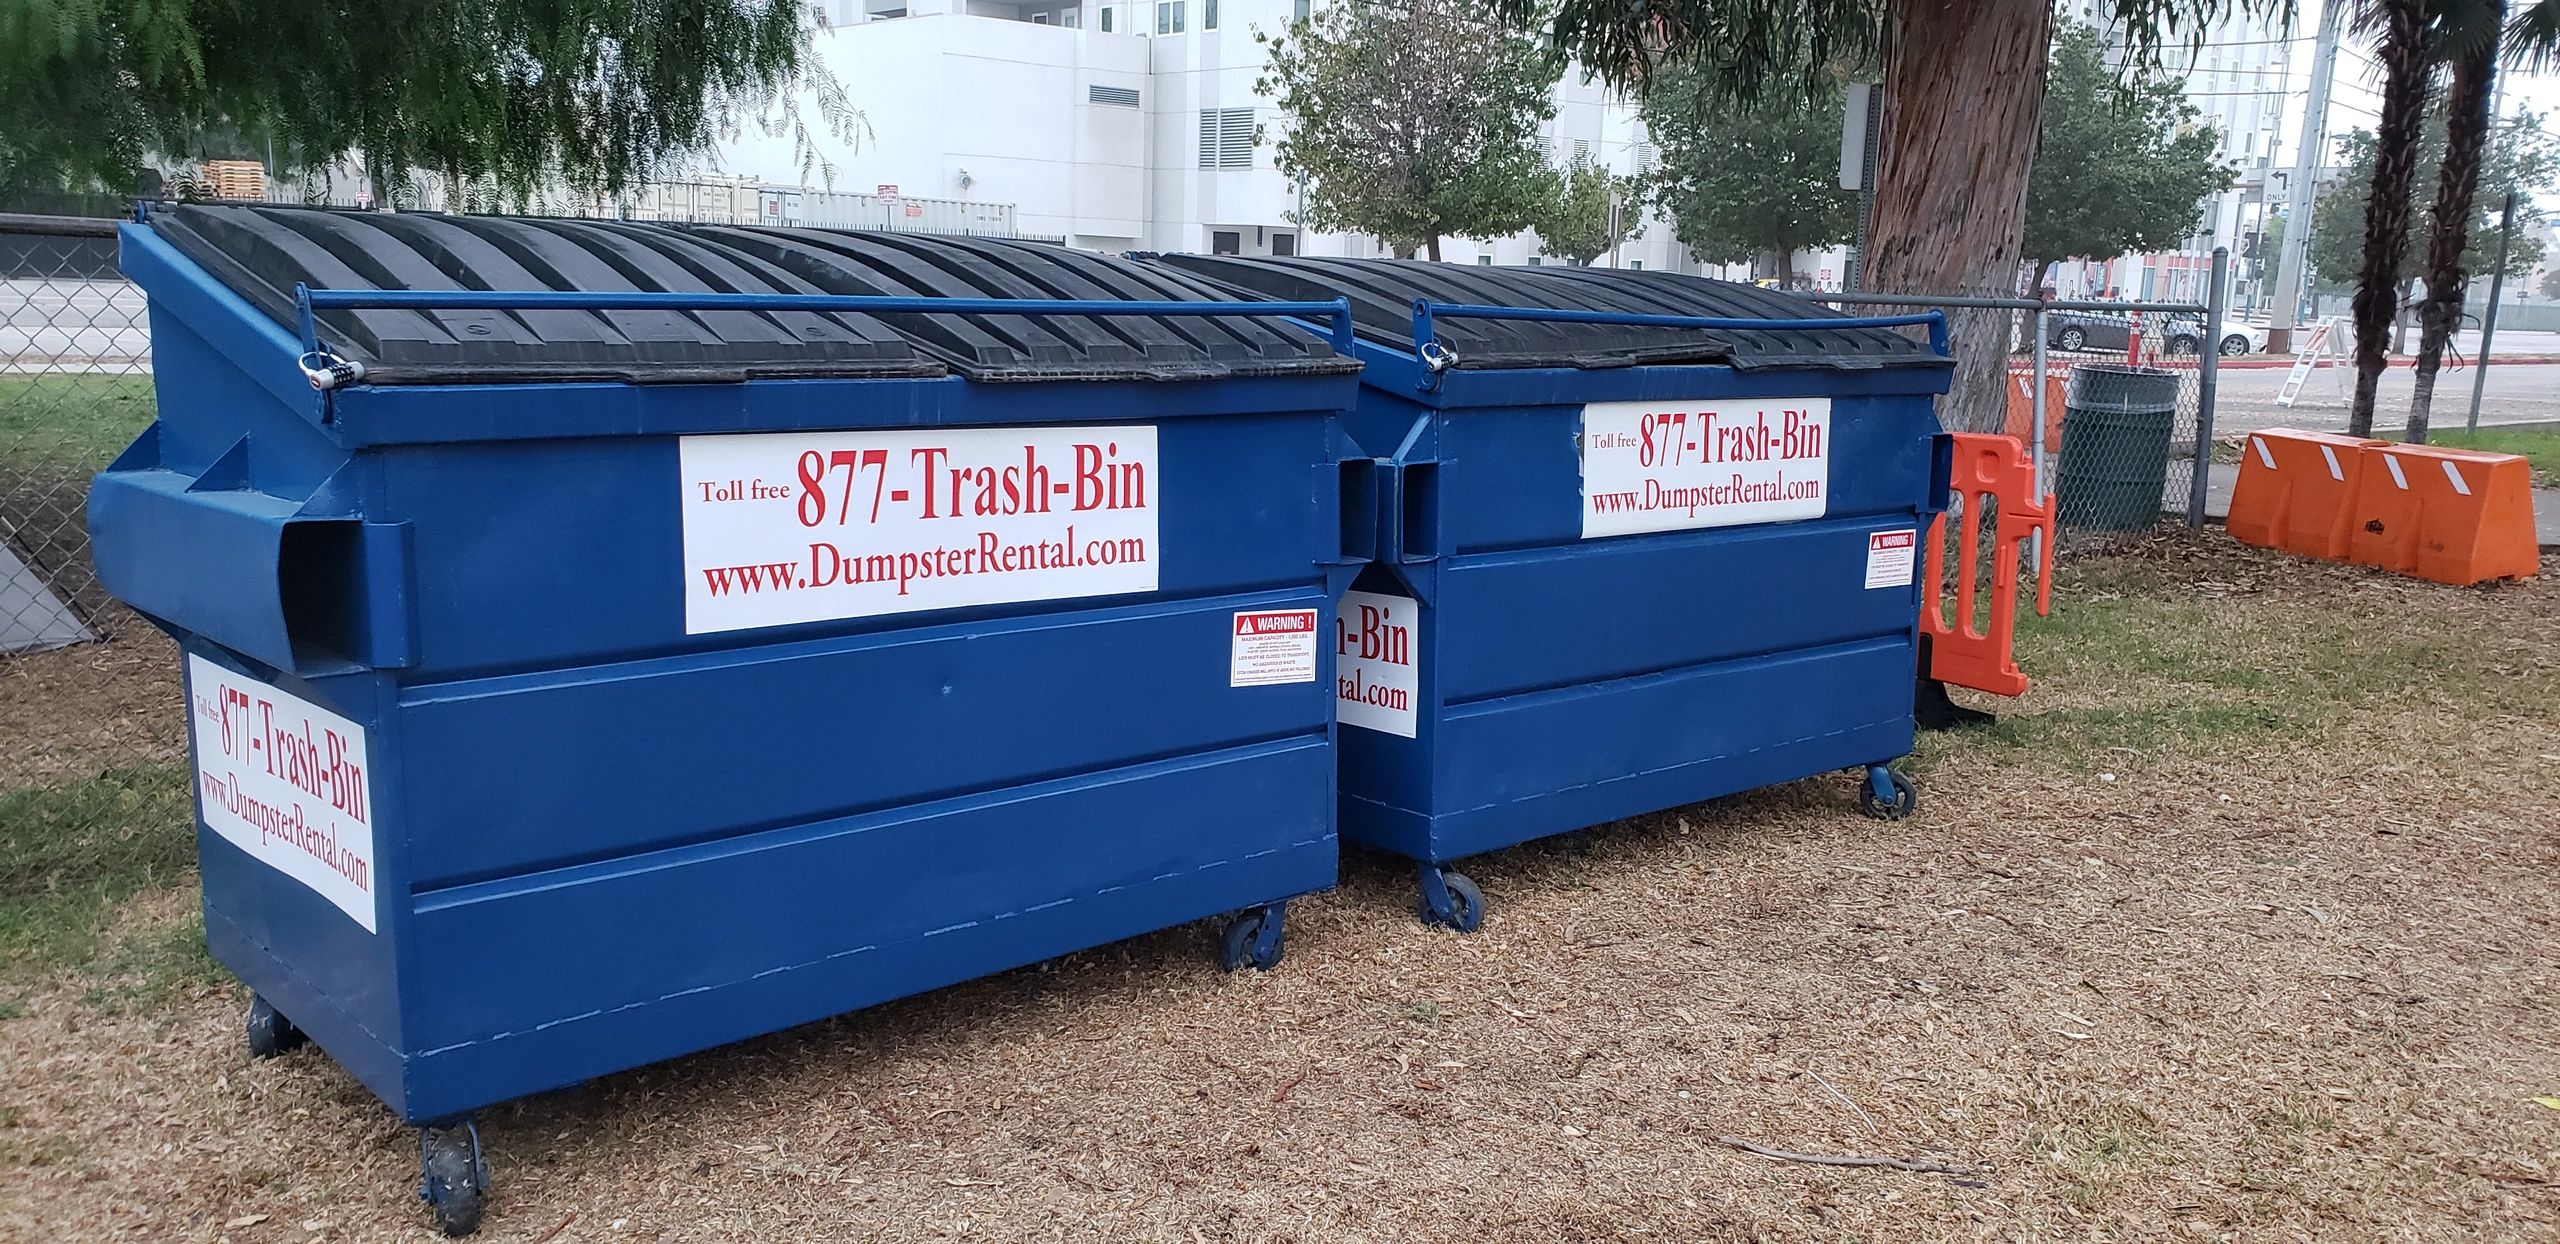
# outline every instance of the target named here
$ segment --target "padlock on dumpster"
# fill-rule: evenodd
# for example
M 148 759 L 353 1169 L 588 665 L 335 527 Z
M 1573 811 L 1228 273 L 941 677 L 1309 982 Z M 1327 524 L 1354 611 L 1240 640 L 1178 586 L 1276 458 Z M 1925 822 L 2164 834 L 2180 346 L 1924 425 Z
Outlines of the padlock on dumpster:
M 1343 836 L 1417 861 L 1424 919 L 1465 931 L 1482 921 L 1483 894 L 1448 864 L 1519 842 L 1845 767 L 1861 770 L 1860 803 L 1878 817 L 1909 816 L 1917 794 L 1909 778 L 1887 766 L 1913 746 L 1921 536 L 1945 504 L 1950 450 L 1932 409 L 1952 369 L 1937 314 L 1853 318 L 1775 291 L 1670 274 L 1579 269 L 1490 269 L 1409 262 L 1162 256 L 1159 264 L 1278 300 L 1350 297 L 1366 370 L 1353 430 L 1380 462 L 1380 545 L 1343 604 L 1337 638 Z M 1931 341 L 1895 331 L 1926 324 Z
M 487 1188 L 473 1110 L 1153 930 L 1219 916 L 1228 967 L 1277 961 L 1284 904 L 1335 879 L 1334 603 L 1367 554 L 1372 464 L 1342 429 L 1358 366 L 1284 314 L 1349 331 L 1341 307 L 1236 305 L 1181 276 L 1064 248 L 978 239 L 187 206 L 123 228 L 123 266 L 149 297 L 159 419 L 95 484 L 89 514 L 102 581 L 183 647 L 207 942 L 251 989 L 250 1052 L 273 1055 L 310 1039 L 425 1135 L 422 1193 L 447 1231 L 475 1226 Z

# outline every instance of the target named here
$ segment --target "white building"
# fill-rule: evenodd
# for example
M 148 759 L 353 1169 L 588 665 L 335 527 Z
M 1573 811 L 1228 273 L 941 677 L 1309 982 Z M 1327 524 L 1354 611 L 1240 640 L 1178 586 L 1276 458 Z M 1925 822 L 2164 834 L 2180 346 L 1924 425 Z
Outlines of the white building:
M 2187 98 L 2221 137 L 2217 158 L 2235 167 L 2235 184 L 2207 206 L 2201 231 L 2179 252 L 2126 256 L 2107 264 L 2061 265 L 2056 275 L 2061 297 L 2097 296 L 2111 287 L 2130 298 L 2204 301 L 2211 249 L 2228 246 L 2233 256 L 2233 279 L 2244 293 L 2261 279 L 2244 255 L 2247 241 L 2260 228 L 2268 202 L 2269 170 L 2274 166 L 2289 91 L 2295 26 L 2290 13 L 2258 13 L 2237 5 L 2208 30 L 2198 47 L 2175 35 L 2162 57 L 2164 74 L 2183 78 Z M 2121 48 L 2120 25 L 2109 0 L 2062 0 L 2055 11 L 2062 19 L 2097 28 L 2112 48 Z
M 1282 115 L 1254 89 L 1266 58 L 1254 32 L 1278 33 L 1308 8 L 1301 0 L 824 0 L 827 28 L 816 33 L 813 52 L 866 113 L 870 136 L 851 150 L 829 149 L 837 190 L 1011 204 L 1019 232 L 1091 249 L 1371 256 L 1383 253 L 1374 238 L 1311 233 L 1294 224 L 1299 191 L 1273 164 Z M 1557 89 L 1559 109 L 1543 134 L 1556 164 L 1583 153 L 1622 175 L 1650 168 L 1653 156 L 1634 107 L 1571 71 Z M 799 181 L 790 139 L 752 132 L 724 145 L 717 158 L 722 171 L 773 181 Z M 1620 266 L 1697 272 L 1701 270 L 1658 218 L 1619 248 Z M 1443 257 L 1451 261 L 1511 264 L 1550 262 L 1532 233 L 1483 244 L 1444 238 Z

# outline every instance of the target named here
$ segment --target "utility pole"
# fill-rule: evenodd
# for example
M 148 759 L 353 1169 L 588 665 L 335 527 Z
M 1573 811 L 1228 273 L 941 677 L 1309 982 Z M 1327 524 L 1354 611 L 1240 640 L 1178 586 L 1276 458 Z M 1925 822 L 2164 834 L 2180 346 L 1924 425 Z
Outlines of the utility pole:
M 2466 420 L 2466 429 L 2477 431 L 2486 377 L 2491 361 L 2491 352 L 2500 303 L 2516 204 L 2516 193 L 2510 189 L 2505 196 L 2501 217 L 2499 240 L 2487 305 L 2483 319 L 2483 331 L 2474 366 L 2474 382 Z
M 2288 209 L 2267 347 L 2270 353 L 2290 353 L 2292 332 L 2304 283 L 2317 173 L 2329 145 L 2325 121 L 2347 0 L 2324 0 L 2310 78 L 2309 97 L 2288 190 Z

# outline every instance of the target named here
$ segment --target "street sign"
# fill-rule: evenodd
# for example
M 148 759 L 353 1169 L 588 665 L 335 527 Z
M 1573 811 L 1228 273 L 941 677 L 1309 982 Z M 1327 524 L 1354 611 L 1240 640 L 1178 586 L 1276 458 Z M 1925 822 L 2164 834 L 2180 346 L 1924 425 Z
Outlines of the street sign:
M 2341 397 L 2345 397 L 2344 378 L 2346 359 L 2338 340 L 2336 317 L 2327 317 L 2315 326 L 2298 352 L 2294 363 L 2275 400 L 2279 406 L 2289 408 L 2293 406 L 2314 369 L 2324 356 L 2329 358 L 2338 383 Z

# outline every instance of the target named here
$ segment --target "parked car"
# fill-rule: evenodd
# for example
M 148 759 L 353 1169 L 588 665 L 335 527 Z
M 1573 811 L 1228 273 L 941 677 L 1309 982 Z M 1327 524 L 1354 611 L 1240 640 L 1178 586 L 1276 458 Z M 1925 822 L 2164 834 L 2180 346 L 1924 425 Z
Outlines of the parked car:
M 2098 312 L 2054 311 L 2046 316 L 2047 345 L 2068 352 L 2122 352 L 2129 346 L 2134 323 L 2131 315 Z M 2145 337 L 2159 342 L 2164 353 L 2174 356 L 2193 356 L 2199 352 L 2204 330 L 2201 321 L 2193 318 L 2165 318 L 2145 316 L 2142 327 Z M 2265 327 L 2226 321 L 2220 343 L 2220 354 L 2227 355 L 2262 351 L 2266 338 Z
M 2050 347 L 2068 352 L 2091 351 L 2123 352 L 2129 345 L 2132 322 L 2128 315 L 2078 311 L 2054 311 L 2045 316 L 2047 343 Z

